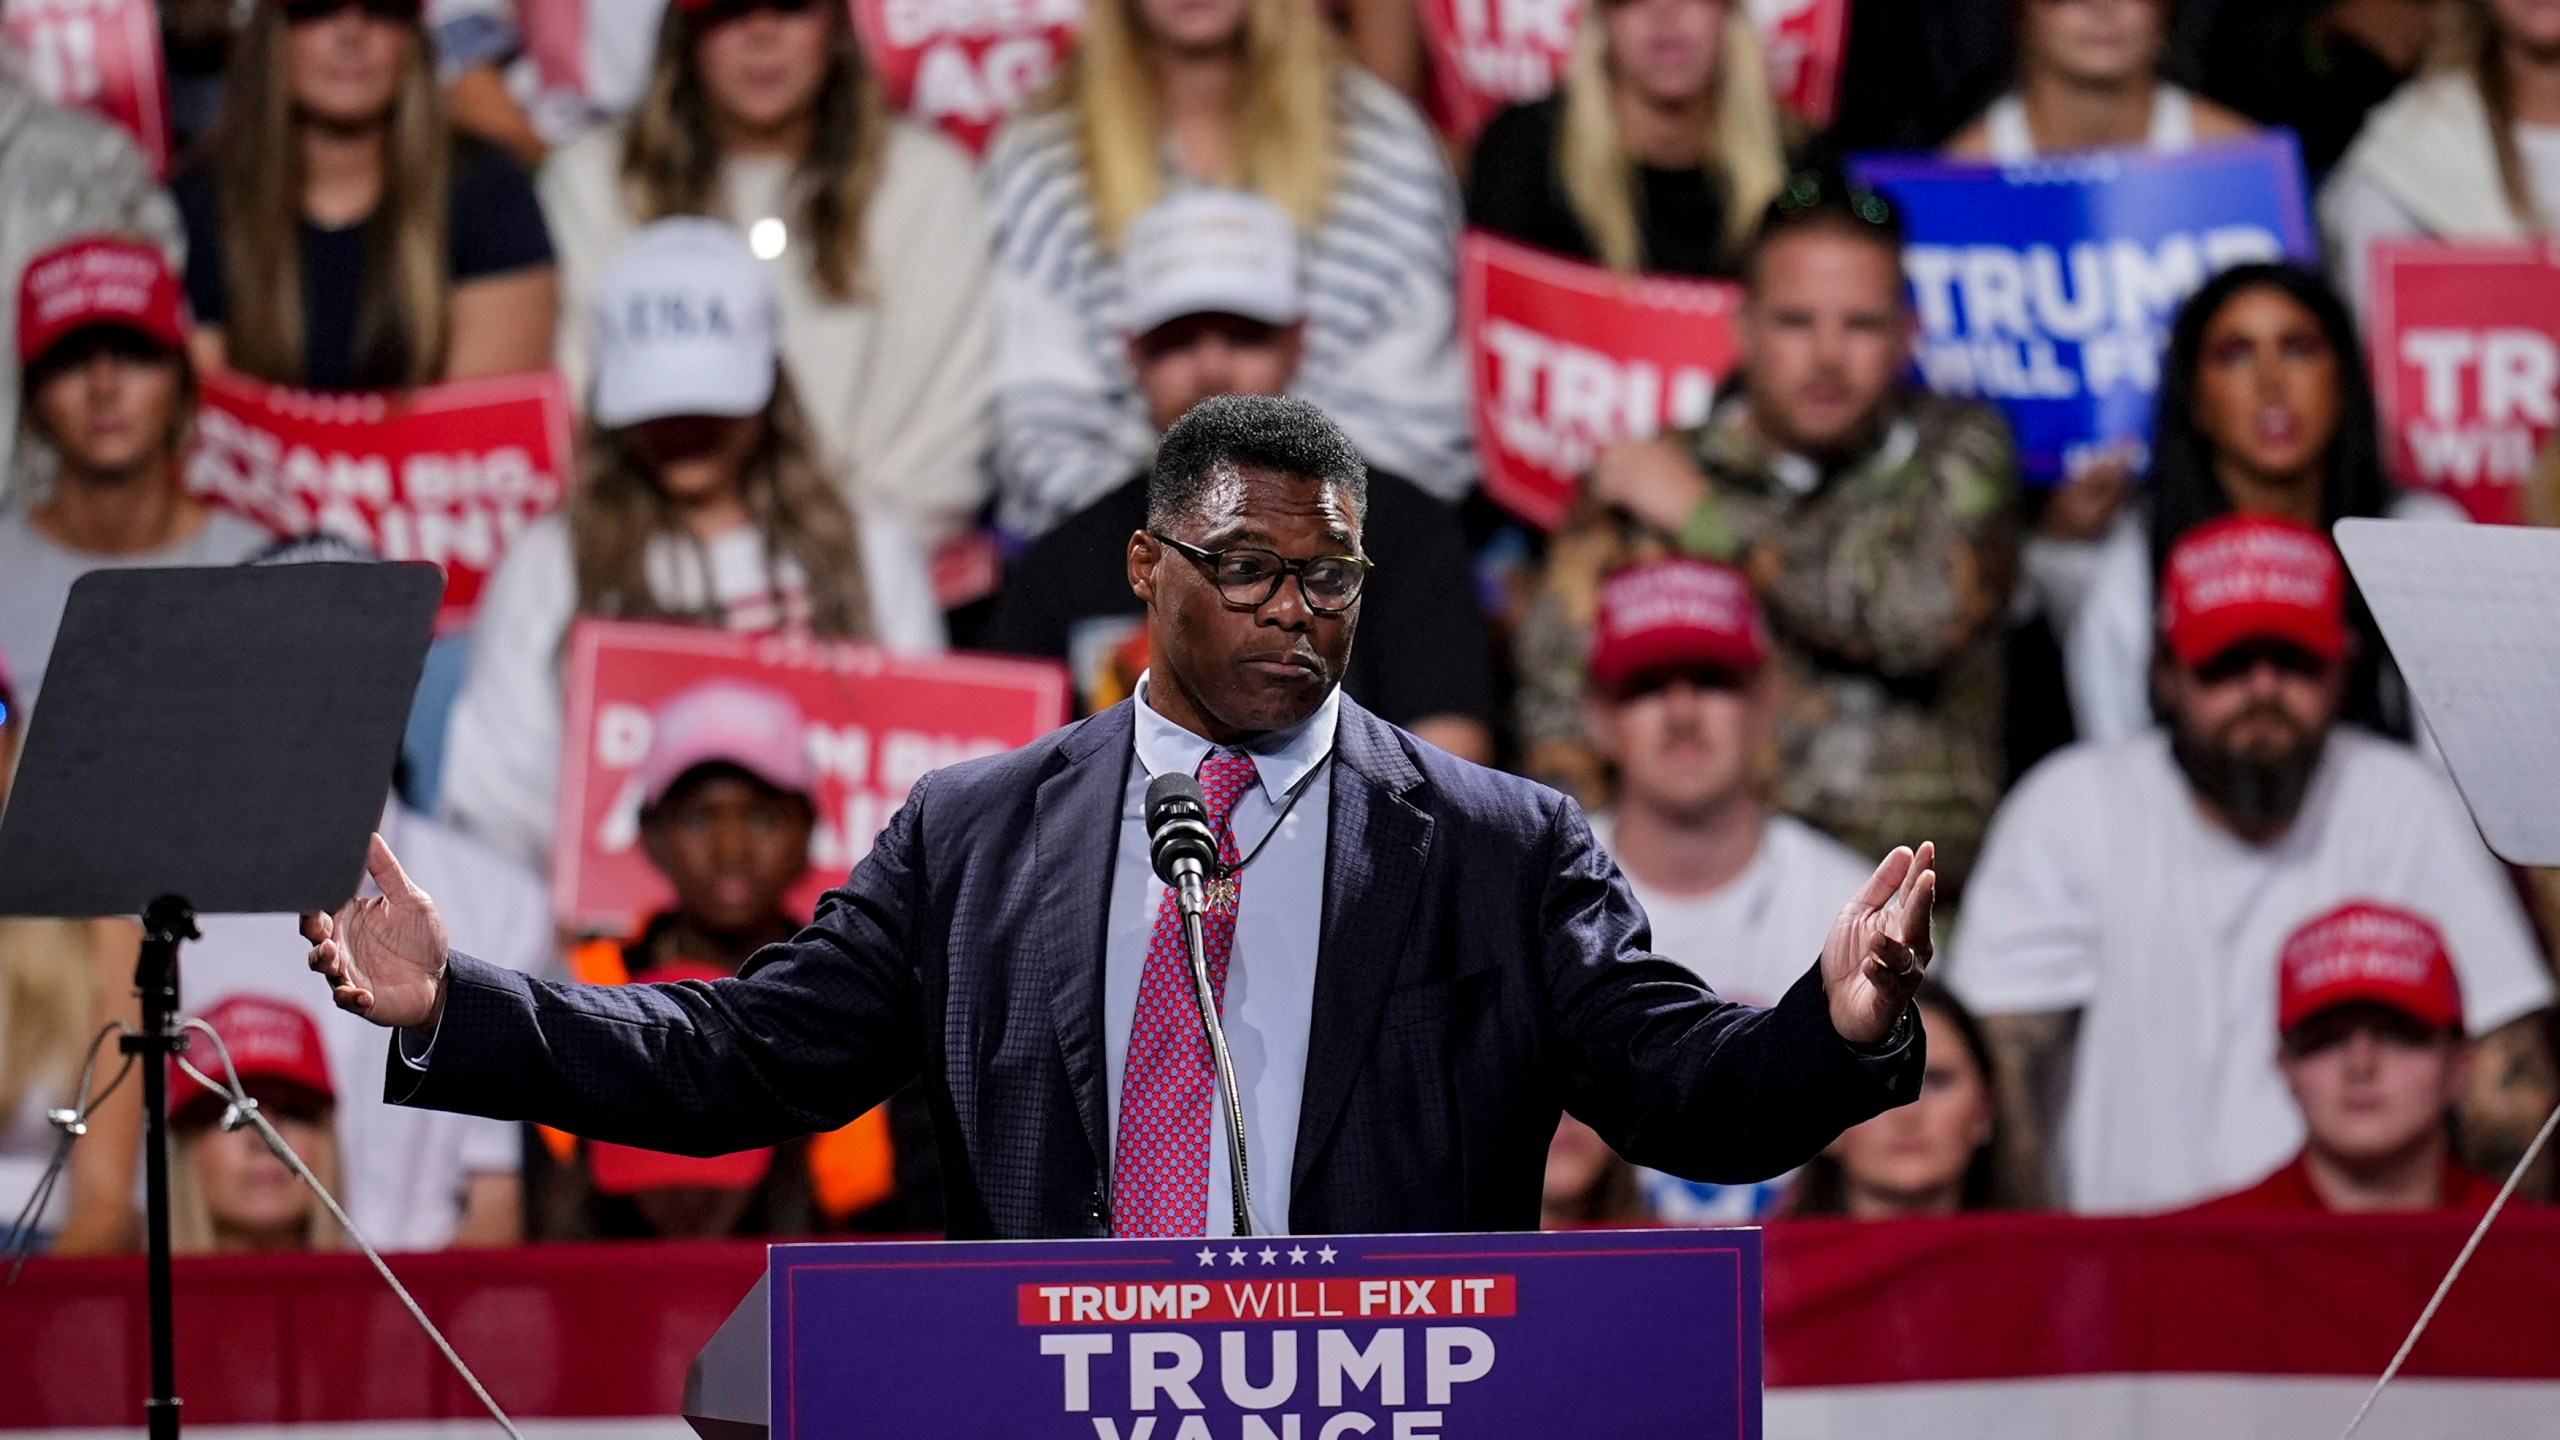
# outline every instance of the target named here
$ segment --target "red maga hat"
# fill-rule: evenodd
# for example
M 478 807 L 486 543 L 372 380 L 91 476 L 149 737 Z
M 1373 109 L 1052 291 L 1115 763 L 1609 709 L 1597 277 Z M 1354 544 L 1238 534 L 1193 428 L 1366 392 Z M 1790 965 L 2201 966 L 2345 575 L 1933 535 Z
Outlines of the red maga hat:
M 2460 983 L 2441 933 L 2428 918 L 2411 911 L 2373 901 L 2356 901 L 2340 906 L 2301 926 L 2286 941 L 2281 952 L 2279 1030 L 2286 1033 L 2315 1015 L 2348 1003 L 2374 1003 L 2401 1012 L 2436 1030 L 2460 1030 L 2464 1024 Z
M 122 237 L 95 235 L 75 239 L 36 256 L 22 272 L 18 314 L 18 357 L 22 367 L 34 363 L 71 333 L 95 326 L 114 326 L 136 332 L 176 352 L 186 347 L 189 328 L 182 285 L 163 253 L 155 246 Z
M 236 995 L 218 1004 L 200 1016 L 221 1035 L 243 1088 L 255 1098 L 274 1098 L 281 1091 L 323 1106 L 334 1104 L 334 1091 L 321 1034 L 311 1016 L 299 1006 L 257 995 Z M 173 1124 L 210 1123 L 228 1101 L 227 1093 L 207 1087 L 172 1063 L 169 1106 Z M 218 1082 L 228 1080 L 222 1062 L 223 1050 L 197 1034 L 186 1057 L 195 1068 Z
M 2228 517 L 2196 528 L 2178 542 L 2169 555 L 2161 586 L 2161 630 L 2178 661 L 2193 669 L 2244 642 L 2272 640 L 2293 644 L 2326 661 L 2341 659 L 2347 647 L 2344 569 L 2329 541 L 2315 530 L 2287 522 L 2255 517 Z
M 1757 673 L 1768 657 L 1757 603 L 1747 577 L 1730 566 L 1693 559 L 1668 559 L 1631 567 L 1613 574 L 1602 584 L 1588 667 L 1590 682 L 1604 690 L 1616 690 L 1643 674 L 1678 667 L 1711 668 L 1745 674 Z

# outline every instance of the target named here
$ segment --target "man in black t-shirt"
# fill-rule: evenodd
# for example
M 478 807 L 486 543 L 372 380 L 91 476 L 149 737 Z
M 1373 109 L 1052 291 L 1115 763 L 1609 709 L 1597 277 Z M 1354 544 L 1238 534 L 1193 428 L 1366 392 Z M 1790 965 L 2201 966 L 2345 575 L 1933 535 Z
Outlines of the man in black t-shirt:
M 1279 395 L 1287 390 L 1301 356 L 1303 304 L 1295 230 L 1285 213 L 1256 195 L 1194 189 L 1170 197 L 1133 221 L 1122 243 L 1123 325 L 1132 369 L 1158 433 L 1203 399 L 1232 394 Z M 1466 544 L 1454 513 L 1404 478 L 1371 468 L 1365 532 L 1368 555 L 1378 564 L 1363 592 L 1360 631 L 1345 686 L 1377 714 L 1466 759 L 1490 763 L 1495 696 L 1488 633 Z M 1144 471 L 1044 534 L 1009 571 L 991 627 L 990 648 L 1063 660 L 1073 671 L 1080 713 L 1094 713 L 1127 696 L 1146 660 L 1145 607 L 1129 587 L 1128 542 L 1146 523 Z

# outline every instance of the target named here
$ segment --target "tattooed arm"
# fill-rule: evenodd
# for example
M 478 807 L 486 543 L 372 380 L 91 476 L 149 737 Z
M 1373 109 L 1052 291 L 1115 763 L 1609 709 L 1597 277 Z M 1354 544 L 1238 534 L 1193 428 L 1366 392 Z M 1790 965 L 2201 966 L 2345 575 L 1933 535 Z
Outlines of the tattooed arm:
M 2560 1099 L 2560 1074 L 2556 1074 L 2550 1032 L 2551 1012 L 2541 1010 L 2508 1023 L 2478 1041 L 2469 1088 L 2458 1106 L 2464 1163 L 2503 1181 Z M 2548 1147 L 2518 1191 L 2525 1199 L 2548 1200 L 2554 1196 L 2555 1155 Z
M 2070 1085 L 2082 1012 L 2076 1010 L 1984 1016 L 1982 1025 L 1991 1054 L 2001 1126 L 1999 1164 L 2013 1203 L 2023 1208 L 2047 1208 L 2059 1205 L 2055 1141 Z

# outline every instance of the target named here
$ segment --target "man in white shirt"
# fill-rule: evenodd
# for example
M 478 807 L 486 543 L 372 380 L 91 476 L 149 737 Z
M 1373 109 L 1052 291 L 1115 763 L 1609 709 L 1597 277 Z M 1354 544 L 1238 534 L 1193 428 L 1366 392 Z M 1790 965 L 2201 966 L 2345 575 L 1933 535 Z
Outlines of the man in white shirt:
M 1693 971 L 1725 997 L 1760 1006 L 1776 1002 L 1820 949 L 1841 907 L 1872 867 L 1845 846 L 1796 818 L 1774 812 L 1766 797 L 1775 698 L 1765 672 L 1768 643 L 1748 579 L 1731 567 L 1699 560 L 1669 559 L 1623 569 L 1602 585 L 1585 685 L 1586 728 L 1617 777 L 1616 810 L 1593 818 L 1594 832 L 1617 860 L 1650 921 L 1655 949 Z M 1649 1204 L 1665 1219 L 1686 1223 L 1747 1219 L 1765 1213 L 1785 1191 L 1785 1177 L 1758 1185 L 1717 1186 L 1646 1171 L 1640 1178 Z
M 2407 749 L 2337 724 L 2347 646 L 2343 574 L 2333 549 L 2315 530 L 2238 516 L 2197 529 L 2172 552 L 2162 582 L 2162 638 L 2154 665 L 2168 730 L 2063 751 L 2024 780 L 1996 817 L 1952 953 L 1948 983 L 1982 1015 L 1999 1067 L 2013 1175 L 2059 1181 L 2058 1198 L 2080 1212 L 2146 1212 L 2178 1207 L 2249 1184 L 2286 1162 L 2305 1138 L 2275 1057 L 2277 981 L 2266 961 L 2303 922 L 2354 899 L 2424 909 L 2443 929 L 2484 1059 L 2461 1107 L 2468 1161 L 2496 1173 L 2512 1164 L 2553 1102 L 2555 1086 L 2541 1023 L 2554 987 L 2513 891 L 2445 779 Z

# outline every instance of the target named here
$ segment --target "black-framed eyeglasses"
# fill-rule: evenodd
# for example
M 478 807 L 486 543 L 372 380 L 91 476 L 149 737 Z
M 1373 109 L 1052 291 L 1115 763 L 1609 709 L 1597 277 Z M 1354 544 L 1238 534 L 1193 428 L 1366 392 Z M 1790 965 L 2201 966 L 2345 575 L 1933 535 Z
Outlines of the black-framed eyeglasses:
M 1291 561 L 1267 549 L 1245 547 L 1212 552 L 1149 529 L 1148 534 L 1200 566 L 1227 605 L 1254 610 L 1274 599 L 1286 577 L 1295 574 L 1308 607 L 1319 614 L 1340 614 L 1358 601 L 1374 562 L 1360 556 L 1332 555 Z

